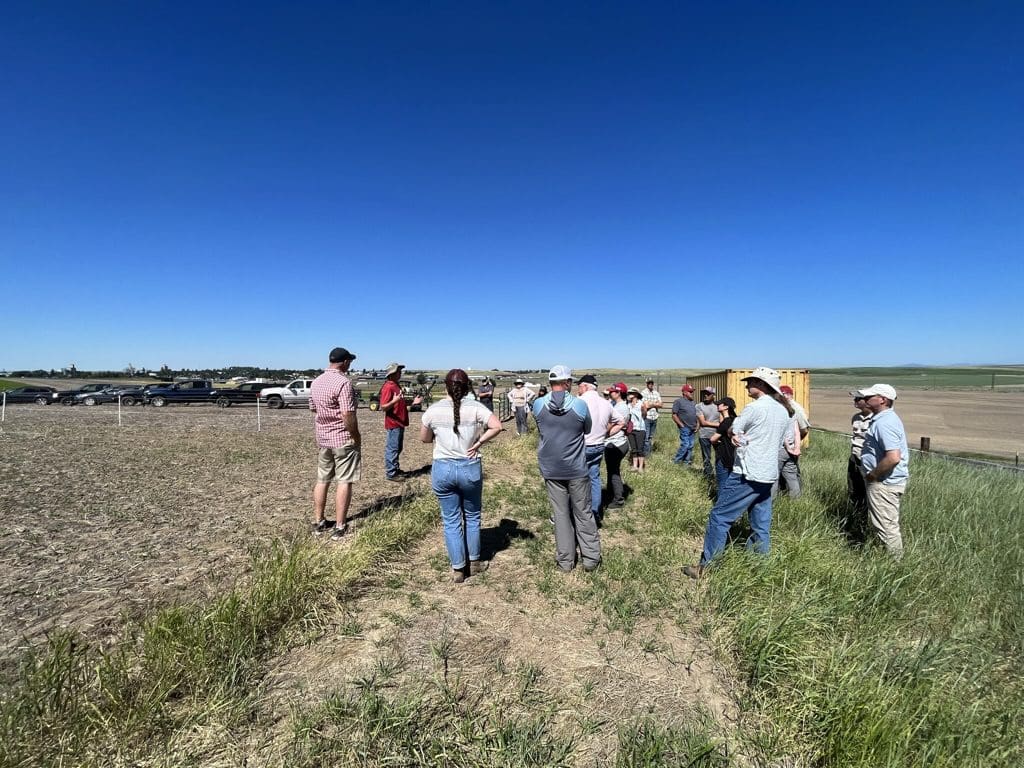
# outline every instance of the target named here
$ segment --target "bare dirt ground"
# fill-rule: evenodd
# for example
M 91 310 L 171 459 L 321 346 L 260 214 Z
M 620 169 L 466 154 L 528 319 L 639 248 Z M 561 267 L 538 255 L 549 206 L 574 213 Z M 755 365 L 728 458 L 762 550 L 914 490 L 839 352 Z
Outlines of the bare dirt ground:
M 261 412 L 262 431 L 256 432 L 256 408 L 242 405 L 223 410 L 210 405 L 123 408 L 123 427 L 117 427 L 117 405 L 86 407 L 9 405 L 0 436 L 0 547 L 5 568 L 0 585 L 0 661 L 7 661 L 51 629 L 69 626 L 95 636 L 121 627 L 123 614 L 139 615 L 152 605 L 198 595 L 238 576 L 249 561 L 249 545 L 265 538 L 305 534 L 311 517 L 311 491 L 315 475 L 315 448 L 309 412 L 302 408 Z M 359 410 L 364 433 L 363 481 L 357 484 L 350 513 L 356 526 L 380 503 L 400 499 L 404 485 L 384 480 L 382 414 Z M 413 414 L 413 427 L 408 431 L 402 467 L 410 471 L 430 463 L 430 449 L 415 439 L 420 414 Z M 333 493 L 327 515 L 333 519 Z
M 900 390 L 895 409 L 905 424 L 911 449 L 919 446 L 921 436 L 931 437 L 931 450 L 976 453 L 1011 458 L 1019 451 L 1024 453 L 1024 393 L 977 391 Z M 814 425 L 828 429 L 848 432 L 853 409 L 852 399 L 847 391 L 820 389 L 812 389 L 810 419 Z

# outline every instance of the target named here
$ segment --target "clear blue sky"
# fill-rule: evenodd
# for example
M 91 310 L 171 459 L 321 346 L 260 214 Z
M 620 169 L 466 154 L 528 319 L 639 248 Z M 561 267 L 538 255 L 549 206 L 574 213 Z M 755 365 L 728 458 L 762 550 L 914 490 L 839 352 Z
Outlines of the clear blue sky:
M 1024 3 L 741 3 L 369 3 L 27 2 L 4 3 L 0 29 L 0 247 L 5 324 L 0 334 L 0 368 L 248 365 L 319 366 L 332 346 L 345 345 L 369 368 L 396 358 L 412 367 L 626 366 L 635 368 L 1024 362 Z

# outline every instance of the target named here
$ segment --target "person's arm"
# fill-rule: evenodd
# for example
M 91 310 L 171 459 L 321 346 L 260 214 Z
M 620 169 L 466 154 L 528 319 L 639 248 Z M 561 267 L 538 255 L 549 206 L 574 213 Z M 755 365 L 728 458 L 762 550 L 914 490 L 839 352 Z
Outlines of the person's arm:
M 697 420 L 699 427 L 706 428 L 711 428 L 716 426 L 717 422 L 710 422 L 706 420 L 702 413 L 697 409 Z
M 865 475 L 866 482 L 879 482 L 883 476 L 888 475 L 900 462 L 902 457 L 900 449 L 895 449 L 891 450 L 887 450 L 885 454 L 877 463 L 874 469 Z
M 430 425 L 426 423 L 422 423 L 420 429 L 420 434 L 419 432 L 420 440 L 424 443 L 432 443 L 435 438 L 435 434 Z
M 384 410 L 391 410 L 398 401 L 403 395 L 400 387 L 396 389 L 396 394 L 390 399 L 386 401 L 381 401 L 381 408 Z
M 710 443 L 714 444 L 720 441 L 722 436 L 720 432 L 716 432 L 708 438 Z
M 343 411 L 342 415 L 346 430 L 352 438 L 354 445 L 358 448 L 361 444 L 361 437 L 358 426 L 357 414 L 355 410 Z
M 609 437 L 621 431 L 624 427 L 625 423 L 621 415 L 613 408 L 610 420 L 609 421 L 609 425 L 606 432 L 606 436 Z
M 468 448 L 467 455 L 470 458 L 475 458 L 482 445 L 492 439 L 503 430 L 503 428 L 497 416 L 492 413 L 488 419 L 485 430 L 480 436 L 475 443 Z

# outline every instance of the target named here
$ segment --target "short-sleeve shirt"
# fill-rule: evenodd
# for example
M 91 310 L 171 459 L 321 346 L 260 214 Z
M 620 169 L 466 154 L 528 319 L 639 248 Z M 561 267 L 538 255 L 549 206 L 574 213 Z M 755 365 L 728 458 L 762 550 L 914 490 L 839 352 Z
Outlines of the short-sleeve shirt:
M 691 429 L 696 429 L 697 425 L 696 406 L 693 401 L 683 396 L 681 396 L 673 402 L 672 409 L 672 413 L 687 427 Z
M 732 427 L 734 434 L 743 432 L 748 442 L 743 451 L 737 450 L 734 465 L 733 472 L 745 476 L 750 482 L 773 483 L 778 479 L 780 466 L 778 456 L 785 432 L 790 423 L 790 417 L 785 407 L 768 395 L 762 395 L 746 406 L 733 423 Z
M 384 425 L 386 429 L 390 429 L 408 426 L 409 422 L 408 409 L 399 384 L 389 379 L 385 383 L 381 390 L 379 397 L 381 403 L 387 402 L 396 396 L 400 396 L 390 410 L 385 411 Z
M 642 401 L 646 403 L 655 403 L 661 401 L 661 394 L 656 390 L 649 390 L 645 388 L 641 394 Z M 659 416 L 658 409 L 649 407 L 645 417 L 647 421 L 656 421 Z
M 706 421 L 718 424 L 721 418 L 718 408 L 714 403 L 706 404 L 702 402 L 696 405 L 696 410 Z M 716 427 L 701 427 L 699 431 L 699 437 L 707 439 L 711 437 L 716 431 Z
M 310 390 L 309 409 L 315 412 L 314 422 L 316 439 L 318 446 L 336 448 L 352 442 L 352 436 L 345 427 L 344 413 L 356 411 L 354 391 L 350 380 L 340 371 L 334 368 L 328 368 L 314 380 Z
M 422 424 L 432 430 L 435 436 L 433 454 L 433 459 L 466 459 L 469 448 L 485 430 L 487 422 L 493 414 L 484 404 L 467 396 L 461 401 L 459 413 L 460 421 L 458 435 L 454 430 L 454 413 L 451 398 L 446 398 L 430 406 L 422 417 Z
M 716 456 L 716 460 L 724 466 L 727 470 L 731 472 L 733 468 L 735 460 L 735 448 L 729 435 L 728 431 L 735 420 L 732 416 L 722 421 L 717 427 L 716 432 L 719 436 L 719 440 L 713 444 Z
M 630 420 L 629 406 L 624 401 L 620 400 L 612 406 L 617 419 L 613 418 L 613 420 L 621 420 L 623 424 Z M 624 428 L 607 438 L 606 443 L 620 448 L 628 445 L 628 438 Z
M 513 407 L 527 407 L 534 398 L 536 393 L 524 386 L 522 387 L 515 387 L 507 392 L 507 397 Z
M 858 410 L 851 418 L 851 455 L 857 460 L 861 459 L 862 449 L 873 414 L 869 413 L 865 415 Z
M 902 485 L 907 482 L 909 475 L 909 450 L 904 425 L 894 410 L 887 409 L 873 415 L 864 443 L 861 456 L 862 470 L 866 474 L 872 471 L 889 450 L 899 450 L 901 455 L 900 461 L 881 482 L 886 485 Z
M 585 443 L 588 447 L 593 446 L 602 446 L 606 443 L 608 424 L 612 421 L 618 421 L 622 418 L 615 413 L 611 403 L 594 390 L 589 390 L 579 397 L 586 403 L 591 419 L 592 427 L 585 437 Z

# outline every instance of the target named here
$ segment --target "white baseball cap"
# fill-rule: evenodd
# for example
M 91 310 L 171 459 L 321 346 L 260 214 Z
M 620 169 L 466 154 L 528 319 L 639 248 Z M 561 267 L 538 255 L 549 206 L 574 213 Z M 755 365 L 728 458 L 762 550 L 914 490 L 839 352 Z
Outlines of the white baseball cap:
M 574 377 L 570 368 L 564 365 L 554 365 L 550 371 L 548 377 L 548 381 L 560 381 L 569 380 Z
M 896 391 L 892 386 L 881 383 L 877 383 L 868 388 L 860 390 L 859 394 L 865 398 L 877 395 L 892 401 L 897 400 L 897 395 Z

